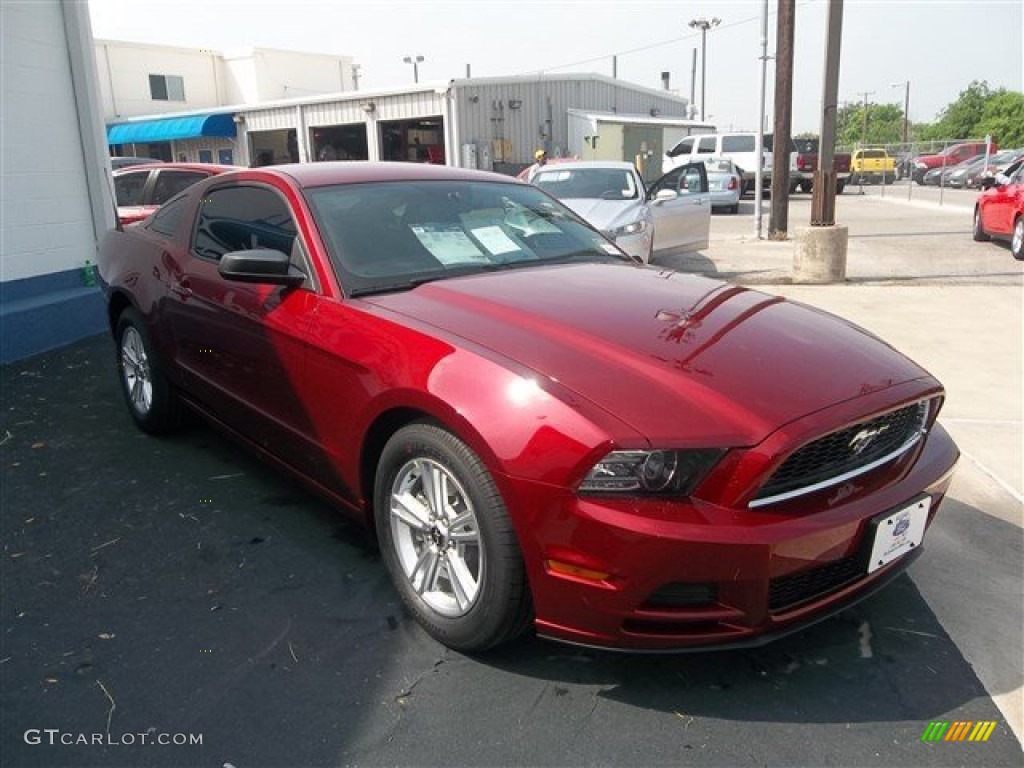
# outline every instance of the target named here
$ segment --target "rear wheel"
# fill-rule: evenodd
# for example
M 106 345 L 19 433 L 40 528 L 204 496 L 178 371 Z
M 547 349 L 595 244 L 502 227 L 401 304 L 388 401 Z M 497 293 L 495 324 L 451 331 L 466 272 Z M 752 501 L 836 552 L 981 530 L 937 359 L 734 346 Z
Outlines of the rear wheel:
M 125 309 L 118 319 L 115 336 L 119 377 L 125 399 L 134 420 L 141 430 L 153 434 L 168 433 L 179 426 L 182 420 L 182 407 L 173 389 L 165 377 L 162 367 L 156 357 L 147 332 L 139 314 L 132 308 Z
M 476 454 L 452 433 L 432 424 L 416 423 L 397 431 L 383 448 L 375 483 L 375 518 L 382 556 L 403 602 L 429 634 L 443 644 L 460 651 L 482 651 L 512 639 L 526 630 L 532 614 L 530 597 L 518 541 L 502 499 L 488 470 Z
M 842 194 L 845 188 L 847 182 L 844 180 L 838 180 L 836 186 L 836 194 Z
M 801 181 L 799 186 L 801 191 L 805 193 L 810 193 L 812 189 L 812 181 Z
M 984 231 L 980 206 L 976 206 L 974 214 L 973 236 L 974 241 L 983 242 L 990 240 L 990 236 Z
M 727 211 L 731 214 L 737 214 L 739 210 L 739 204 L 737 203 L 728 207 Z
M 1015 222 L 1011 242 L 1011 253 L 1016 260 L 1024 260 L 1024 216 L 1018 216 Z

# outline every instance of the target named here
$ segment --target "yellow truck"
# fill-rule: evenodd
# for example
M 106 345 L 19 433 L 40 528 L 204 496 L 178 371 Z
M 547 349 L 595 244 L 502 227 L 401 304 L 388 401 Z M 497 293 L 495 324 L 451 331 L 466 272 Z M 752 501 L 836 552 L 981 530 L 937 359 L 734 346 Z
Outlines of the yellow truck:
M 851 158 L 851 175 L 848 183 L 852 184 L 875 183 L 882 183 L 889 184 L 896 180 L 896 159 L 888 154 L 884 149 L 858 149 L 853 152 Z

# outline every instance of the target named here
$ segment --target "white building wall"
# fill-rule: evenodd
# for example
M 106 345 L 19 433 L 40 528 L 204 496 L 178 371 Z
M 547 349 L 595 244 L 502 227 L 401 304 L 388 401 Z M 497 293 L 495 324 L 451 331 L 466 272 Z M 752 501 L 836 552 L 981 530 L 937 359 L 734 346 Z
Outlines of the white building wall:
M 224 61 L 228 71 L 239 78 L 239 99 L 233 102 L 250 104 L 283 99 L 300 98 L 328 93 L 338 93 L 354 89 L 351 74 L 352 58 L 315 54 L 307 54 L 269 49 L 252 49 L 244 52 L 224 53 Z
M 95 46 L 104 117 L 110 119 L 183 112 L 241 104 L 250 104 L 353 90 L 352 57 L 254 48 L 225 52 L 97 39 Z M 149 84 L 149 74 L 183 77 L 185 101 L 153 100 Z
M 210 108 L 223 105 L 219 74 L 220 58 L 217 52 L 100 40 L 96 42 L 97 72 L 101 85 L 105 119 L 180 112 Z M 149 79 L 150 74 L 183 77 L 185 101 L 156 100 L 152 98 Z
M 96 242 L 81 138 L 61 8 L 58 0 L 40 0 L 30 3 L 2 3 L 3 68 L 2 81 L 3 129 L 0 133 L 0 280 L 6 282 L 82 267 L 87 260 L 95 261 Z

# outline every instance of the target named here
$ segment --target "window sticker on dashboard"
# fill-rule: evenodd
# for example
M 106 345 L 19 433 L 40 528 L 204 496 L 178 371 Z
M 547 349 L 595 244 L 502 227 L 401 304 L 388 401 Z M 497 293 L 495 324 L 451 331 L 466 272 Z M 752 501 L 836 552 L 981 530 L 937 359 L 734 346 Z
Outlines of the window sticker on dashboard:
M 495 255 L 501 255 L 520 251 L 521 249 L 497 224 L 492 226 L 480 227 L 472 230 L 473 236 L 491 253 Z
M 489 261 L 485 255 L 462 229 L 456 225 L 417 225 L 410 228 L 422 244 L 437 260 L 446 265 L 481 262 Z

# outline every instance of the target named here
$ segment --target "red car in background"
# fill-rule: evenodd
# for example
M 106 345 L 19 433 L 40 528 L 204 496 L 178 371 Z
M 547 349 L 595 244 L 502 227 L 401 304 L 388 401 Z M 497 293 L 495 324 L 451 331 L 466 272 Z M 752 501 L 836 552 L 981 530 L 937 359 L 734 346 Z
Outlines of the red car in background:
M 123 167 L 113 171 L 113 175 L 119 222 L 122 226 L 145 219 L 173 196 L 195 183 L 211 176 L 233 170 L 239 170 L 238 166 L 197 163 L 159 163 Z
M 311 486 L 374 531 L 398 595 L 428 633 L 454 649 L 478 652 L 514 638 L 530 627 L 547 637 L 594 646 L 661 650 L 763 643 L 842 610 L 894 579 L 917 557 L 949 484 L 959 452 L 936 419 L 945 396 L 939 381 L 877 337 L 818 309 L 719 281 L 639 264 L 543 190 L 500 175 L 424 164 L 344 162 L 244 169 L 198 182 L 139 225 L 107 233 L 98 262 L 127 410 L 143 431 L 172 430 L 183 407 L 191 408 Z
M 1016 260 L 1024 260 L 1024 163 L 1019 163 L 1009 176 L 1002 174 L 996 177 L 994 185 L 980 194 L 977 198 L 974 215 L 973 237 L 977 241 L 985 241 L 995 238 L 1009 240 L 1011 253 Z

